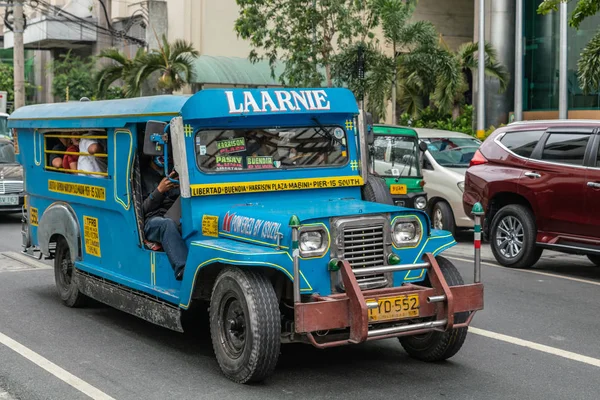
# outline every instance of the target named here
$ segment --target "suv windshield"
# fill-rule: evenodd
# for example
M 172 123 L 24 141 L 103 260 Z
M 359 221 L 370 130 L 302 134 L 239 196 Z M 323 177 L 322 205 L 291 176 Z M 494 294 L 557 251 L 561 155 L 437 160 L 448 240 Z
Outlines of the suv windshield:
M 315 167 L 342 166 L 347 163 L 348 157 L 345 131 L 341 127 L 335 126 L 324 126 L 322 127 L 285 128 L 268 129 L 264 128 L 250 129 L 216 130 L 203 130 L 198 132 L 195 139 L 195 146 L 198 166 L 201 170 L 209 172 L 304 168 Z
M 0 164 L 12 163 L 16 163 L 14 148 L 13 144 L 11 142 L 2 140 L 1 142 L 0 140 Z
M 416 137 L 393 135 L 376 135 L 373 146 L 373 155 L 374 171 L 377 175 L 387 177 L 416 177 L 420 176 L 419 161 L 419 155 Z
M 424 138 L 422 139 L 428 146 L 428 150 L 437 163 L 445 167 L 468 167 L 471 160 L 474 154 L 481 144 L 481 142 L 474 138 Z

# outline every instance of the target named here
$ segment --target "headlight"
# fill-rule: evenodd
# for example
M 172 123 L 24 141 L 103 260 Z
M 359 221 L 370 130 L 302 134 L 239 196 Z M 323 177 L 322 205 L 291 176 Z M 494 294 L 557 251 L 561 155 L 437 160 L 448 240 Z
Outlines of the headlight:
M 420 196 L 416 198 L 415 199 L 414 203 L 416 208 L 422 210 L 426 208 L 427 202 L 425 197 L 421 196 Z
M 392 238 L 396 248 L 414 246 L 420 242 L 422 234 L 421 224 L 420 224 L 419 220 L 413 217 L 398 217 L 394 220 L 394 224 L 392 228 Z
M 462 182 L 460 182 L 457 184 L 459 189 L 462 191 L 460 192 L 464 192 L 464 188 L 465 184 L 463 180 Z
M 310 228 L 300 229 L 299 244 L 300 255 L 303 257 L 316 257 L 324 255 L 328 248 L 329 244 L 328 236 L 324 229 L 311 227 Z

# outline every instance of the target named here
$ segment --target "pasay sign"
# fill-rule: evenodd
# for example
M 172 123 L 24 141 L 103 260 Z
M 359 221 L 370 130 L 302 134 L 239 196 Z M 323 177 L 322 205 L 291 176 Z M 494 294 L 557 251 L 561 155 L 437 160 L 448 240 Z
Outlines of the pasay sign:
M 237 215 L 234 213 L 227 212 L 223 220 L 223 225 L 222 230 L 227 233 L 233 233 L 248 236 L 258 237 L 264 239 L 276 240 L 280 233 L 281 223 Z
M 250 91 L 235 92 L 231 91 L 225 91 L 229 109 L 229 114 L 256 113 L 299 111 L 324 111 L 332 109 L 326 90 L 314 90 L 280 90 L 271 92 L 267 91 L 254 92 Z

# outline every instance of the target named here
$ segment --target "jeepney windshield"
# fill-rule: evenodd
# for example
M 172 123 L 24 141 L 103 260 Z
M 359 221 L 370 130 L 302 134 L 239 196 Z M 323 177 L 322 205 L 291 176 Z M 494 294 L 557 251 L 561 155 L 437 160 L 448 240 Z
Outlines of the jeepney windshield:
M 344 166 L 348 160 L 347 140 L 345 132 L 340 126 L 318 126 L 316 127 L 232 129 L 201 130 L 195 136 L 195 148 L 198 167 L 204 172 L 238 171 L 247 171 L 262 170 Z
M 384 177 L 416 177 L 420 176 L 419 160 L 419 152 L 416 137 L 393 135 L 376 135 L 373 146 L 373 165 L 375 173 Z

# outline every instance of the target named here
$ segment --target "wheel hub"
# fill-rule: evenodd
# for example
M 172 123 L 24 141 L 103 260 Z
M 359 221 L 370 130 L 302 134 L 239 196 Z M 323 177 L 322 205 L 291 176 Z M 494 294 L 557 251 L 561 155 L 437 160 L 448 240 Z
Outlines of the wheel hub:
M 221 319 L 223 322 L 221 326 L 221 340 L 227 353 L 233 358 L 239 357 L 244 349 L 246 340 L 246 320 L 244 311 L 241 303 L 237 298 L 231 297 L 225 303 L 221 310 Z
M 496 245 L 500 253 L 507 258 L 515 258 L 520 254 L 523 248 L 524 230 L 522 223 L 515 217 L 511 216 L 507 216 L 500 221 L 496 233 Z

